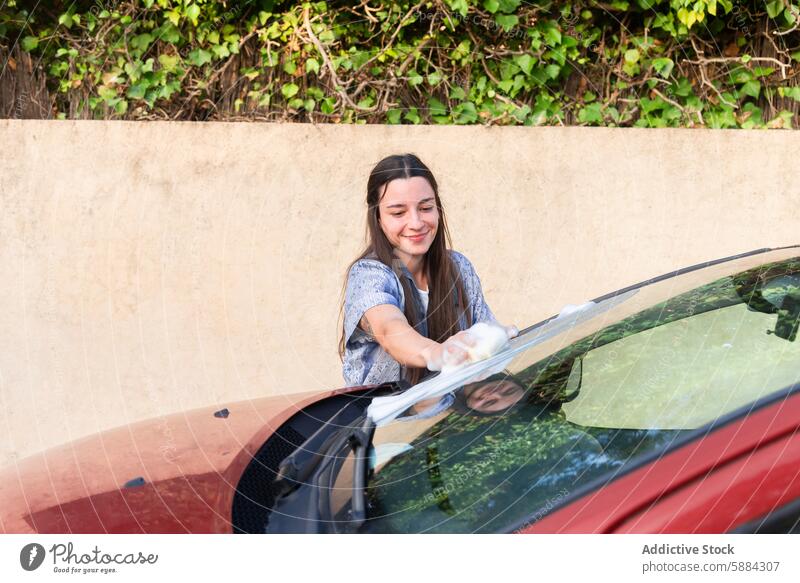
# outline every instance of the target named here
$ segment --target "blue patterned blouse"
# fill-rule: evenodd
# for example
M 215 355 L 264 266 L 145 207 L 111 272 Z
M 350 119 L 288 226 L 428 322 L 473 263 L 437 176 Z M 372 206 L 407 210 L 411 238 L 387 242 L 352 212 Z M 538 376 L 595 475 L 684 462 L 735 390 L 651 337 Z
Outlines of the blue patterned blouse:
M 384 350 L 373 337 L 361 329 L 358 325 L 365 312 L 376 305 L 388 304 L 404 310 L 404 293 L 398 277 L 391 268 L 376 259 L 361 259 L 352 266 L 348 275 L 344 305 L 344 330 L 346 341 L 343 362 L 343 377 L 348 386 L 375 384 L 400 380 L 403 374 L 402 366 Z M 480 281 L 472 265 L 464 255 L 451 250 L 451 257 L 460 273 L 474 323 L 496 320 L 484 299 Z M 416 330 L 424 336 L 428 337 L 427 322 L 422 316 L 422 304 L 419 297 L 413 299 L 420 315 Z M 409 278 L 413 293 L 418 296 L 411 273 L 398 261 L 402 277 Z M 466 328 L 466 321 L 462 314 L 460 325 L 462 330 Z

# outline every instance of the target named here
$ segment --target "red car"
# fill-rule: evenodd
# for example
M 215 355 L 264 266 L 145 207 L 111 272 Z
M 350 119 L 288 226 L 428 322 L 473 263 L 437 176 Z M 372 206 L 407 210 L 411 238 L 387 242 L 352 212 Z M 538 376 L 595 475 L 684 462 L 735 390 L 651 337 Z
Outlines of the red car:
M 6 533 L 221 532 L 796 532 L 800 529 L 800 345 L 800 249 L 795 247 L 758 251 L 681 270 L 605 296 L 524 330 L 505 351 L 471 367 L 468 374 L 434 377 L 412 389 L 396 384 L 233 403 L 221 410 L 202 409 L 127 426 L 48 451 L 19 462 L 0 473 L 0 524 Z M 399 410 L 381 418 L 370 405 L 377 396 Z

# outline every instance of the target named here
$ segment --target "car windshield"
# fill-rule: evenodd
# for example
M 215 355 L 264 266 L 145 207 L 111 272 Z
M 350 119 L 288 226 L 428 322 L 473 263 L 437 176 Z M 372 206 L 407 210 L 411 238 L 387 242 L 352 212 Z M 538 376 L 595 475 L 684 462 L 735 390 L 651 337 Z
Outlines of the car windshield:
M 452 389 L 446 396 L 418 402 L 392 422 L 377 428 L 373 441 L 373 470 L 367 483 L 368 517 L 361 530 L 368 532 L 490 532 L 507 530 L 542 517 L 561 503 L 608 482 L 620 471 L 665 452 L 707 425 L 800 382 L 800 343 L 796 340 L 800 311 L 800 260 L 797 247 L 744 257 L 686 273 L 647 286 L 591 317 L 518 353 L 502 372 Z M 346 512 L 350 472 L 341 472 L 333 489 L 340 494 L 333 514 Z M 516 342 L 524 344 L 538 331 L 533 329 Z

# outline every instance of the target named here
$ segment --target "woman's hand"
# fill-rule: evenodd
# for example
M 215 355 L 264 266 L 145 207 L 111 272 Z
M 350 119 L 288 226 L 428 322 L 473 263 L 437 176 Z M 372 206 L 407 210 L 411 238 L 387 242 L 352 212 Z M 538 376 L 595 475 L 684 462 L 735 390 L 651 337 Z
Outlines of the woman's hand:
M 439 371 L 446 367 L 456 366 L 469 360 L 469 348 L 475 347 L 476 341 L 467 331 L 462 331 L 447 339 L 442 343 L 434 343 L 423 351 L 422 355 L 425 359 L 427 368 L 432 371 Z
M 502 326 L 498 324 L 479 323 L 467 330 L 460 332 L 446 340 L 444 343 L 433 346 L 427 353 L 423 353 L 426 359 L 426 365 L 429 370 L 441 370 L 453 367 L 468 362 L 476 362 L 488 358 L 508 346 L 508 340 L 517 336 L 519 332 L 516 326 Z

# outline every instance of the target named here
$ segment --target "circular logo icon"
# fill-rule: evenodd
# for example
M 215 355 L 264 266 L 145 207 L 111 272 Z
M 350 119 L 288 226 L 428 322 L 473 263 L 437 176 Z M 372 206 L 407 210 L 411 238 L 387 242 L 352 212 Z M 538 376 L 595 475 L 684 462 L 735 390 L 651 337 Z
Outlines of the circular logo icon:
M 43 546 L 37 543 L 30 543 L 23 547 L 20 553 L 20 563 L 23 569 L 27 571 L 33 571 L 40 567 L 45 558 L 45 550 Z

